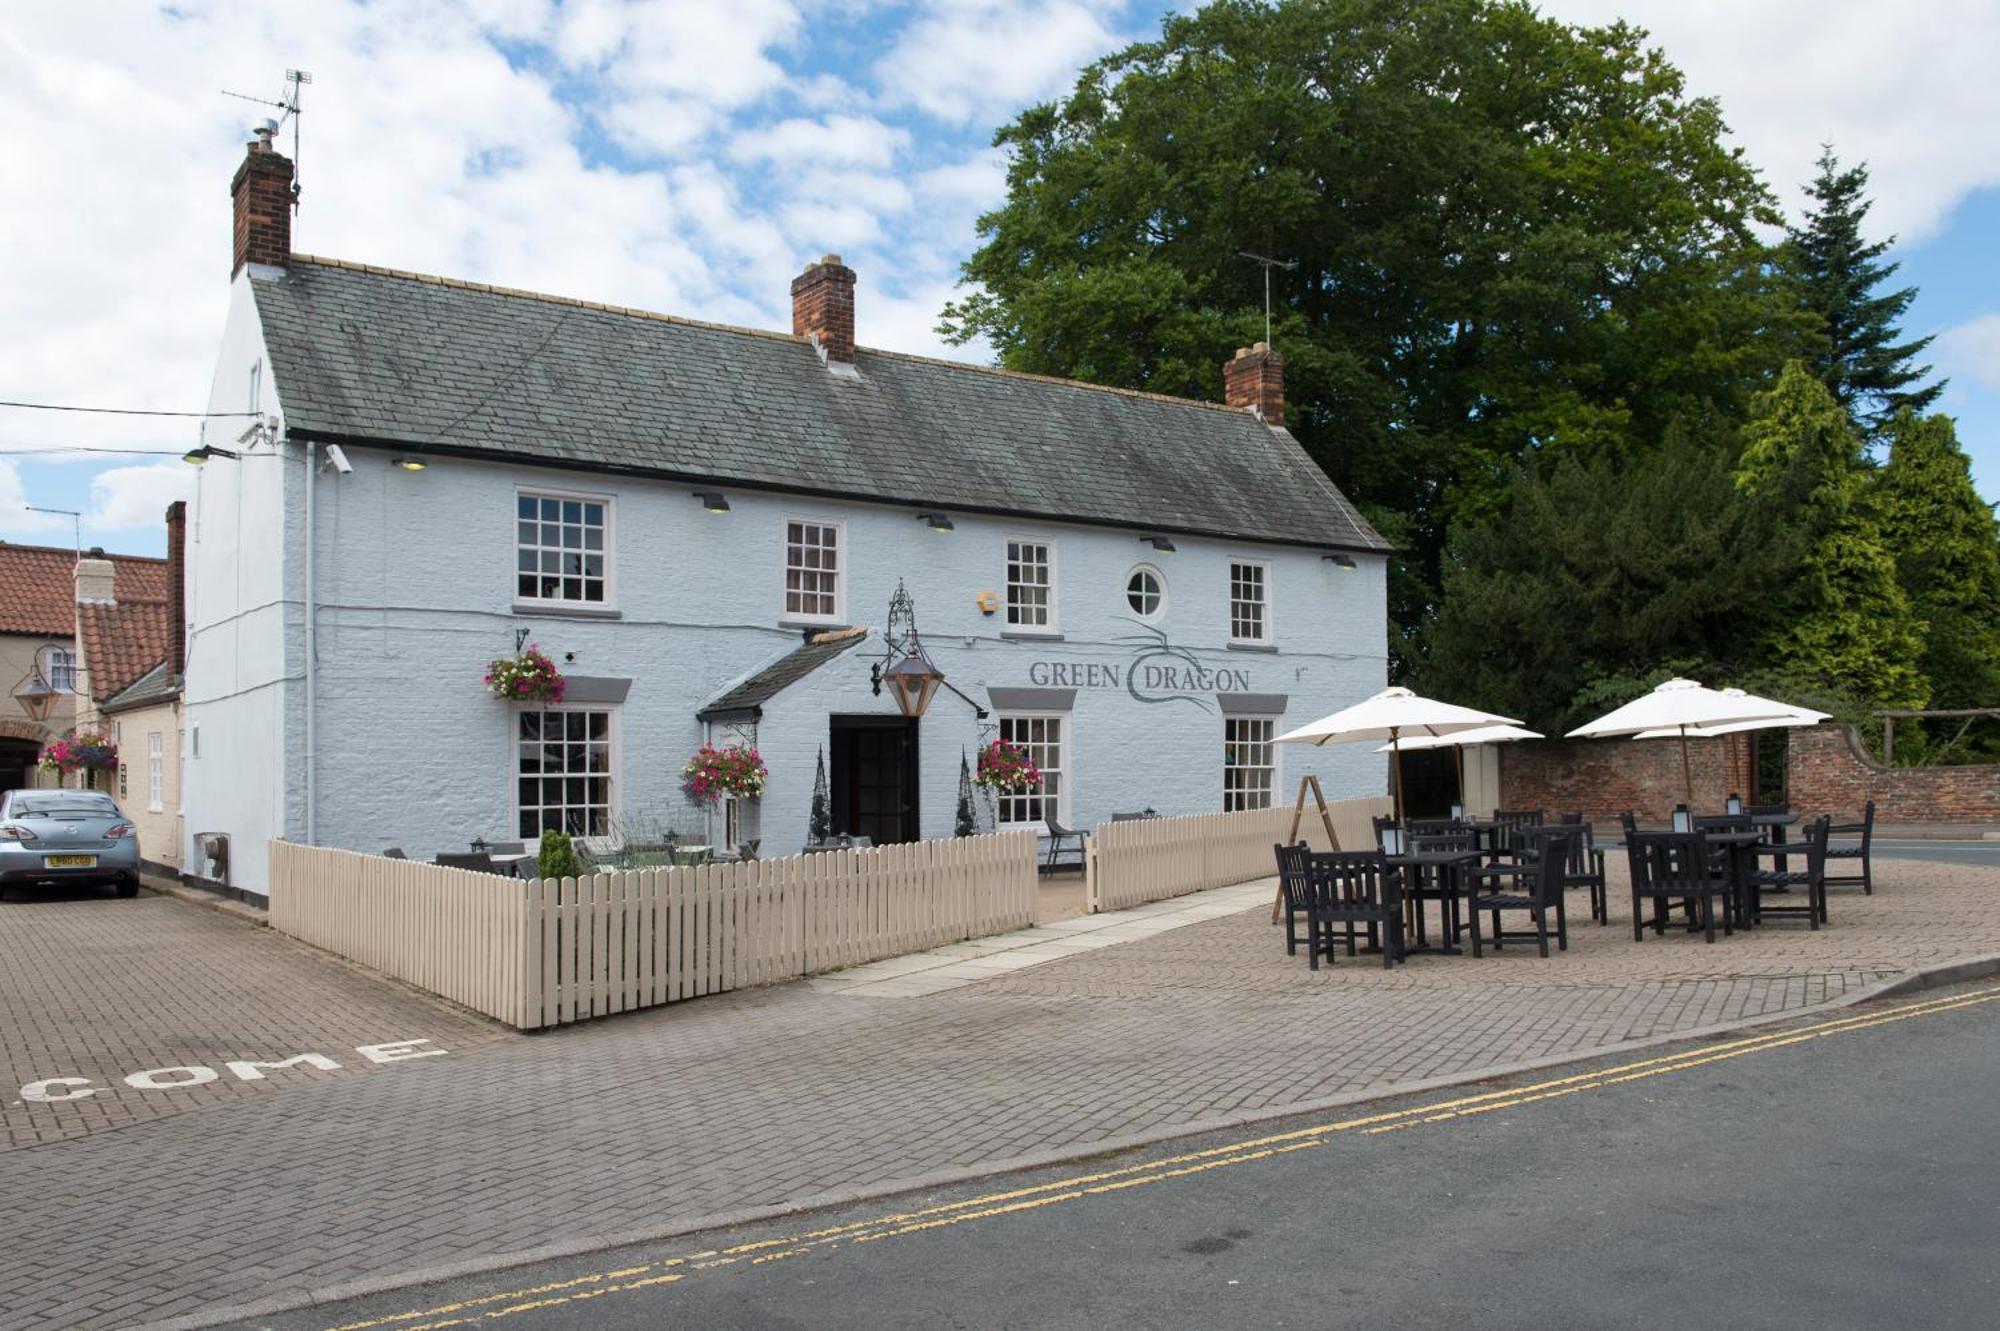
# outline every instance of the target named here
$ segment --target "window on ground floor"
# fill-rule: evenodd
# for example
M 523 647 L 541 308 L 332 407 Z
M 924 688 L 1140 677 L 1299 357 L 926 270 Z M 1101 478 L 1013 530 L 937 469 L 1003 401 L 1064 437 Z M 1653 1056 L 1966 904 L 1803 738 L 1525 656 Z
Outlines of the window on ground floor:
M 1000 826 L 1040 826 L 1052 816 L 1059 822 L 1069 821 L 1069 794 L 1066 777 L 1066 719 L 1063 715 L 1007 715 L 999 718 L 1000 739 L 1024 751 L 1042 774 L 1040 787 L 1026 792 L 999 794 L 997 804 L 997 821 Z
M 1276 781 L 1275 718 L 1224 717 L 1223 810 L 1227 811 L 1271 808 Z
M 148 808 L 152 812 L 162 812 L 164 807 L 164 755 L 163 734 L 159 732 L 150 732 L 147 741 Z
M 528 708 L 517 713 L 517 786 L 518 832 L 523 839 L 536 840 L 547 829 L 574 836 L 601 837 L 611 834 L 612 720 L 610 711 L 581 708 Z

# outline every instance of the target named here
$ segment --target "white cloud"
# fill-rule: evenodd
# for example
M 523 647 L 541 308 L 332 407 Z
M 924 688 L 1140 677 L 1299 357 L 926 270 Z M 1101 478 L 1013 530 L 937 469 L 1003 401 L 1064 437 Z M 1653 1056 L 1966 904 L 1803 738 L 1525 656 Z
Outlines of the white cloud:
M 41 538 L 59 529 L 66 534 L 73 529 L 69 518 L 26 511 L 29 500 L 17 465 L 10 461 L 0 460 L 0 539 L 17 539 L 24 535 L 34 538 Z
M 1940 370 L 1960 380 L 1970 380 L 1996 392 L 2000 392 L 2000 314 L 1987 314 L 1951 328 L 1940 335 L 1934 347 Z
M 1081 66 L 1122 45 L 1125 39 L 1108 22 L 1124 6 L 1086 0 L 939 0 L 904 30 L 893 49 L 875 65 L 874 74 L 887 103 L 913 105 L 932 116 L 953 121 L 1002 119 L 1028 103 L 1056 96 L 1070 89 Z
M 167 506 L 176 500 L 192 500 L 196 471 L 178 459 L 142 465 L 116 467 L 101 472 L 92 479 L 90 507 L 84 518 L 86 526 L 104 531 L 162 527 Z
M 835 115 L 820 121 L 794 117 L 740 134 L 730 147 L 730 156 L 737 161 L 754 162 L 764 161 L 785 165 L 805 163 L 827 166 L 878 168 L 889 168 L 910 140 L 908 132 L 867 116 Z
M 1603 25 L 1621 17 L 1643 27 L 1686 75 L 1691 93 L 1718 96 L 1734 135 L 1795 217 L 1822 143 L 1831 142 L 1845 163 L 1868 162 L 1871 173 L 1871 230 L 1913 244 L 1932 233 L 1967 192 L 2000 183 L 2000 80 L 1993 77 L 1993 54 L 2000 49 L 2000 6 L 1989 0 L 1918 0 L 1896 5 L 1856 0 L 1544 0 L 1543 12 L 1568 21 Z

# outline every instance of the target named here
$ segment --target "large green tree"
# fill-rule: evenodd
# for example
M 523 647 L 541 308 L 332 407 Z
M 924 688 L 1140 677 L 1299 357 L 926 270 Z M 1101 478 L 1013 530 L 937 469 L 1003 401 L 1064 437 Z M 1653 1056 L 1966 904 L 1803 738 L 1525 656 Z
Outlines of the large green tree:
M 1729 427 L 1712 421 L 1690 426 L 1675 421 L 1658 444 L 1629 458 L 1570 455 L 1544 459 L 1515 476 L 1489 514 L 1462 522 L 1453 533 L 1444 570 L 1442 608 L 1430 627 L 1418 684 L 1428 694 L 1471 699 L 1555 734 L 1628 699 L 1671 672 L 1730 682 L 1742 680 L 1764 652 L 1764 632 L 1804 555 L 1805 537 L 1795 496 L 1781 486 L 1747 495 L 1736 484 L 1737 443 Z
M 1951 419 L 1941 415 L 1922 417 L 1905 410 L 1890 423 L 1888 459 L 1878 478 L 1880 516 L 1895 557 L 1898 579 L 1915 612 L 1927 625 L 1921 669 L 1931 686 L 1931 706 L 1956 709 L 2000 706 L 2000 526 L 1971 481 L 1969 459 L 1959 446 Z
M 1407 633 L 1433 614 L 1450 523 L 1489 510 L 1522 457 L 1618 457 L 1657 437 L 1672 418 L 1741 412 L 1806 322 L 1774 274 L 1753 227 L 1778 219 L 1753 169 L 1726 144 L 1718 106 L 1687 94 L 1680 73 L 1633 28 L 1564 25 L 1512 0 L 1218 0 L 1084 71 L 1069 99 L 1031 109 L 996 135 L 1009 157 L 1009 198 L 979 223 L 984 242 L 964 267 L 971 292 L 947 308 L 942 328 L 957 339 L 986 338 L 1008 367 L 1205 397 L 1219 394 L 1221 362 L 1264 333 L 1263 272 L 1245 250 L 1298 264 L 1273 275 L 1275 342 L 1287 360 L 1288 422 L 1329 473 L 1406 544 L 1390 610 Z
M 1922 384 L 1932 367 L 1912 363 L 1934 340 L 1928 336 L 1903 341 L 1899 325 L 1918 291 L 1913 287 L 1877 292 L 1899 269 L 1899 263 L 1882 261 L 1896 238 L 1871 241 L 1866 236 L 1868 171 L 1864 163 L 1843 170 L 1831 146 L 1824 148 L 1808 193 L 1812 201 L 1803 225 L 1789 230 L 1783 262 L 1798 285 L 1801 300 L 1820 323 L 1810 356 L 1811 367 L 1868 441 L 1878 440 L 1899 411 L 1928 409 L 1942 391 L 1945 381 Z
M 1746 495 L 1784 507 L 1803 524 L 1806 543 L 1796 577 L 1765 625 L 1767 662 L 1792 675 L 1881 708 L 1925 707 L 1931 689 L 1922 669 L 1925 627 L 1898 578 L 1898 568 L 1857 433 L 1832 393 L 1799 362 L 1788 362 L 1775 385 L 1755 399 L 1735 478 Z

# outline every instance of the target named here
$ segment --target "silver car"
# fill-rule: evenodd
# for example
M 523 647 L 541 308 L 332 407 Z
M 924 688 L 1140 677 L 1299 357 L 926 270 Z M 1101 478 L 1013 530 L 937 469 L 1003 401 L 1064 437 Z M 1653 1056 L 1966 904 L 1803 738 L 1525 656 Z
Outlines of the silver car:
M 111 883 L 120 897 L 133 897 L 138 890 L 140 858 L 137 831 L 110 796 L 95 790 L 12 790 L 0 795 L 0 899 L 8 888 L 86 882 Z

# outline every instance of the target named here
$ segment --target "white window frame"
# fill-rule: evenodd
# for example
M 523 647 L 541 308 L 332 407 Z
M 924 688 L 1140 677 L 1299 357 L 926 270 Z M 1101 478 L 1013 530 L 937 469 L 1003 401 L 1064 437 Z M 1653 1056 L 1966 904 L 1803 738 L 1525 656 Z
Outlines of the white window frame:
M 149 732 L 147 739 L 147 762 L 148 806 L 149 812 L 158 813 L 164 812 L 164 740 L 162 732 Z
M 1155 624 L 1161 621 L 1167 612 L 1169 597 L 1169 585 L 1164 571 L 1155 564 L 1148 562 L 1141 562 L 1129 568 L 1118 593 L 1123 609 L 1128 616 L 1142 623 Z M 1130 598 L 1132 581 L 1142 572 L 1150 574 L 1155 580 L 1159 588 L 1159 603 L 1150 614 L 1139 611 L 1132 606 Z
M 1007 723 L 1023 721 L 1054 721 L 1060 725 L 1057 741 L 1060 764 L 1054 769 L 1059 778 L 1055 799 L 1057 821 L 1068 827 L 1075 827 L 1071 812 L 1077 754 L 1073 711 L 1022 710 L 1000 713 L 995 719 L 1000 733 L 995 737 L 1005 739 Z M 996 792 L 995 814 L 997 830 L 1031 829 L 1042 835 L 1048 831 L 1046 817 L 1032 821 L 1005 821 L 999 815 L 1010 795 Z M 1018 746 L 1018 741 L 1006 740 Z
M 1272 564 L 1270 560 L 1232 556 L 1228 562 L 1227 571 L 1226 603 L 1228 642 L 1242 645 L 1269 645 L 1275 641 L 1274 614 L 1274 584 Z M 1238 601 L 1236 590 L 1238 568 L 1253 567 L 1262 570 L 1261 584 L 1263 592 L 1261 622 L 1262 636 L 1248 637 L 1238 635 L 1236 608 Z
M 621 773 L 622 738 L 621 733 L 621 709 L 617 704 L 589 703 L 561 704 L 519 703 L 509 709 L 508 743 L 510 748 L 508 763 L 512 836 L 503 839 L 520 839 L 531 843 L 539 838 L 540 832 L 531 834 L 520 831 L 523 810 L 519 782 L 524 777 L 520 767 L 521 717 L 529 713 L 605 713 L 607 717 L 606 743 L 607 747 L 605 830 L 602 834 L 572 834 L 573 840 L 590 848 L 605 848 L 615 844 L 620 823 L 622 786 Z M 550 807 L 538 802 L 532 807 L 542 809 Z
M 1005 594 L 1003 631 L 1013 635 L 1044 635 L 1055 636 L 1060 634 L 1059 602 L 1059 556 L 1056 538 L 1026 534 L 1009 534 L 1003 540 L 1003 574 L 1008 573 L 1017 562 L 1012 556 L 1013 547 L 1020 545 L 1037 546 L 1045 553 L 1045 566 L 1047 570 L 1046 622 L 1038 624 L 1016 622 L 1013 617 L 1016 609 L 1014 590 L 1017 585 L 1011 576 L 1002 577 Z
M 1223 738 L 1222 811 L 1227 812 L 1276 807 L 1282 787 L 1281 771 L 1282 751 L 1275 741 L 1279 732 L 1280 718 L 1266 714 L 1224 714 L 1223 719 Z M 1234 723 L 1256 723 L 1269 727 L 1269 737 L 1262 742 L 1269 752 L 1269 764 L 1233 764 L 1229 761 L 1233 748 L 1247 741 L 1231 740 L 1230 730 Z M 1231 803 L 1230 773 L 1261 769 L 1270 773 L 1265 803 L 1258 805 Z M 1235 794 L 1244 794 L 1240 788 Z
M 796 513 L 784 516 L 779 543 L 780 569 L 779 592 L 780 621 L 784 623 L 841 625 L 845 623 L 850 553 L 846 520 Z M 789 576 L 792 570 L 790 559 L 790 526 L 800 524 L 830 529 L 834 534 L 833 611 L 824 615 L 789 609 Z
M 608 493 L 577 491 L 521 485 L 514 488 L 509 527 L 515 559 L 510 570 L 513 603 L 524 607 L 598 611 L 610 611 L 617 607 L 616 508 L 614 497 Z M 604 597 L 598 601 L 523 595 L 520 588 L 519 556 L 523 548 L 519 532 L 521 499 L 592 502 L 604 507 L 603 574 Z M 534 548 L 539 551 L 546 549 L 538 540 Z M 586 556 L 591 552 L 585 548 L 578 552 Z M 541 573 L 536 573 L 538 591 Z
M 45 683 L 62 693 L 75 694 L 77 685 L 78 653 L 74 647 L 50 642 L 39 649 L 37 667 Z

